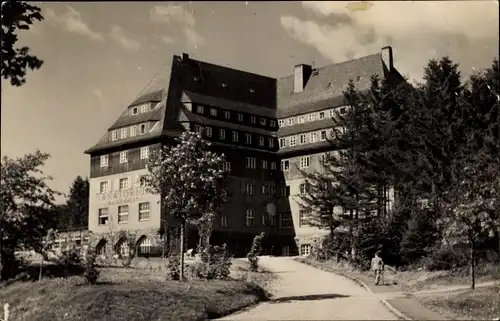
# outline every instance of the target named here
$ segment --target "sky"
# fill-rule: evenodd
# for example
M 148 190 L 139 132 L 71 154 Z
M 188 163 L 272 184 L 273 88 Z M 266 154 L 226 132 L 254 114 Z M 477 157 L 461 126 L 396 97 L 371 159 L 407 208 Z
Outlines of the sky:
M 394 52 L 394 62 L 397 69 L 412 80 L 421 80 L 423 68 L 429 59 L 438 59 L 446 55 L 459 64 L 464 77 L 479 69 L 489 67 L 499 51 L 498 1 L 454 1 L 438 2 L 428 1 L 388 2 L 382 1 L 357 3 L 339 2 L 241 2 L 164 2 L 38 3 L 46 20 L 34 24 L 32 30 L 21 32 L 19 44 L 29 46 L 32 53 L 45 61 L 40 70 L 28 73 L 26 84 L 15 89 L 2 79 L 1 112 L 1 156 L 18 157 L 38 149 L 51 155 L 45 166 L 45 173 L 54 177 L 51 187 L 66 194 L 76 175 L 89 176 L 90 158 L 82 152 L 96 143 L 114 121 L 162 67 L 168 68 L 174 54 L 188 53 L 192 58 L 272 77 L 281 77 L 292 73 L 294 65 L 301 63 L 312 64 L 317 67 L 378 52 L 383 46 L 392 45 Z

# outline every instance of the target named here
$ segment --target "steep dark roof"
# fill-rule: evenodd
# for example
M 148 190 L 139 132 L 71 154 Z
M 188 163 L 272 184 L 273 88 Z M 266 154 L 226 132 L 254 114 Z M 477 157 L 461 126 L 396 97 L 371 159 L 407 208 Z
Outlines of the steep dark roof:
M 298 93 L 293 93 L 294 85 L 294 74 L 279 79 L 277 83 L 277 116 L 281 118 L 338 106 L 344 103 L 343 92 L 351 79 L 355 82 L 359 90 L 369 89 L 371 82 L 370 80 L 372 75 L 385 76 L 385 70 L 382 55 L 379 53 L 336 64 L 329 65 L 316 69 L 318 71 L 310 76 L 303 91 Z
M 162 120 L 162 118 L 165 102 L 161 102 L 153 105 L 151 110 L 147 112 L 136 115 L 131 115 L 128 111 L 128 107 L 122 114 L 108 130 L 112 130 L 123 127 L 141 123 L 149 121 L 158 121 Z M 149 101 L 144 101 L 141 103 L 148 102 Z

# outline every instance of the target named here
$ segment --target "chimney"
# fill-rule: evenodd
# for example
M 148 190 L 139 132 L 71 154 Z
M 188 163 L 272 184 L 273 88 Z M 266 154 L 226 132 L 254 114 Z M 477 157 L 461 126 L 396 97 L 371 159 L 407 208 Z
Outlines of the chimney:
M 312 67 L 309 65 L 301 64 L 294 66 L 294 93 L 298 93 L 303 91 L 312 72 Z
M 392 47 L 390 46 L 386 46 L 381 49 L 382 53 L 382 59 L 389 71 L 392 71 L 394 69 L 393 60 L 393 54 Z
M 182 61 L 185 62 L 189 60 L 189 55 L 187 53 L 183 53 L 182 56 Z

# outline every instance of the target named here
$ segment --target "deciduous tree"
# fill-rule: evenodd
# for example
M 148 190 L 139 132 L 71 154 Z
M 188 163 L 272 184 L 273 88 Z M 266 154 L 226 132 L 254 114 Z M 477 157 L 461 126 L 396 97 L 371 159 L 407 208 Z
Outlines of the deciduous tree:
M 226 181 L 228 173 L 224 167 L 225 159 L 224 155 L 219 155 L 209 150 L 211 144 L 203 139 L 199 133 L 185 132 L 181 136 L 177 144 L 170 146 L 165 146 L 158 155 L 153 155 L 148 165 L 149 174 L 147 180 L 148 189 L 152 192 L 161 195 L 163 209 L 167 214 L 175 217 L 180 222 L 180 276 L 182 281 L 184 274 L 184 243 L 186 224 L 191 223 L 198 225 L 205 224 L 207 220 L 212 220 L 214 213 L 217 213 L 225 202 L 226 188 Z
M 2 14 L 1 47 L 2 52 L 1 56 L 2 60 L 1 70 L 2 78 L 9 80 L 12 86 L 22 86 L 26 81 L 26 73 L 28 69 L 36 70 L 42 67 L 43 61 L 35 56 L 30 54 L 30 49 L 26 45 L 20 48 L 16 47 L 19 31 L 24 30 L 29 30 L 32 24 L 36 21 L 42 21 L 43 17 L 40 8 L 23 1 L 6 1 L 2 3 L 1 10 Z

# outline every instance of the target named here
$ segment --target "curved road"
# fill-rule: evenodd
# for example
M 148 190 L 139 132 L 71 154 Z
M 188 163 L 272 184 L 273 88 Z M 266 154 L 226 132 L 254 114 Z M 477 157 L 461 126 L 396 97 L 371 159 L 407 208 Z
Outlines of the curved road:
M 273 294 L 271 301 L 262 303 L 245 311 L 222 318 L 221 320 L 346 320 L 398 320 L 380 301 L 379 297 L 361 287 L 347 278 L 294 261 L 292 257 L 260 257 L 260 264 L 267 269 L 275 273 L 279 277 L 273 282 L 270 290 Z

